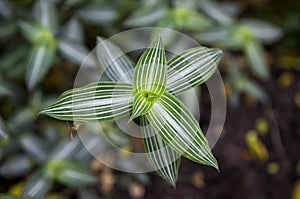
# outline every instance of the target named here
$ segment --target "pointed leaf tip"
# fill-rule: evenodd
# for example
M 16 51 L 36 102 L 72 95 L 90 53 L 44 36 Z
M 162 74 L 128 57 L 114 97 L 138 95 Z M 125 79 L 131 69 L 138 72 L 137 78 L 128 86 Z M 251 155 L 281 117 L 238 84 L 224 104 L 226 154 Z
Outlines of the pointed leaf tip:
M 166 58 L 161 37 L 157 37 L 147 50 L 142 54 L 135 68 L 132 83 L 134 92 L 144 91 L 160 96 L 163 94 L 166 88 L 167 70 Z
M 218 169 L 217 162 L 212 153 L 209 147 L 208 142 L 201 130 L 198 123 L 193 116 L 185 106 L 175 97 L 169 93 L 165 92 L 155 103 L 151 109 L 146 115 L 151 125 L 156 131 L 161 138 L 174 150 L 191 160 L 205 165 L 211 166 Z
M 185 51 L 175 56 L 168 61 L 168 69 L 167 90 L 173 94 L 178 94 L 193 87 L 200 85 L 206 81 L 212 76 L 221 60 L 223 53 L 220 49 L 214 48 L 209 48 L 201 46 L 201 47 L 192 48 Z

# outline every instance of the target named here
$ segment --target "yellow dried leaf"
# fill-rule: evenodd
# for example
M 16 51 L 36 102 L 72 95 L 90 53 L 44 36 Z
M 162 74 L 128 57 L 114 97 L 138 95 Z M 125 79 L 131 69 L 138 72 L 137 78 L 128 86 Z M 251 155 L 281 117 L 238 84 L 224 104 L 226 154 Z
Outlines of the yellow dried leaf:
M 292 191 L 292 195 L 291 199 L 300 199 L 300 179 L 298 179 L 295 183 Z
M 279 77 L 278 80 L 277 80 L 280 87 L 284 88 L 288 87 L 292 84 L 294 80 L 294 76 L 292 74 L 288 72 L 286 72 L 282 73 Z
M 264 118 L 258 118 L 255 122 L 255 127 L 257 131 L 260 135 L 265 135 L 269 130 L 269 122 Z
M 264 162 L 264 161 L 268 160 L 269 156 L 268 150 L 267 149 L 265 145 L 261 141 L 257 135 L 257 133 L 253 130 L 251 130 L 247 132 L 245 136 L 245 141 L 248 148 L 252 157 L 257 160 Z
M 269 174 L 274 174 L 278 173 L 278 172 L 280 169 L 280 164 L 277 162 L 272 162 L 268 164 L 266 169 Z
M 11 186 L 8 191 L 9 194 L 17 196 L 20 195 L 24 186 L 24 182 L 18 182 L 18 183 Z

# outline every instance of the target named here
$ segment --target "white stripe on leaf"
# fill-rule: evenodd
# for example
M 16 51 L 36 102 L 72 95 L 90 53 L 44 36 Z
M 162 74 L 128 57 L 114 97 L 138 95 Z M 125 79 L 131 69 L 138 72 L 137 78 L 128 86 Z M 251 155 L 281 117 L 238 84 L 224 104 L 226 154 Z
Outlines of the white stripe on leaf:
M 99 120 L 100 121 L 112 120 L 126 115 L 130 112 L 132 108 L 133 94 L 132 88 L 130 84 L 110 82 L 95 82 L 81 88 L 77 88 L 67 91 L 60 96 L 56 101 L 47 108 L 40 113 L 62 120 L 83 121 Z
M 145 115 L 155 130 L 166 143 L 175 150 L 179 153 L 188 158 L 196 162 L 212 166 L 218 169 L 217 161 L 212 154 L 207 141 L 199 126 L 198 122 L 194 118 L 185 106 L 176 98 L 171 94 L 166 92 L 158 101 L 157 100 L 151 110 Z

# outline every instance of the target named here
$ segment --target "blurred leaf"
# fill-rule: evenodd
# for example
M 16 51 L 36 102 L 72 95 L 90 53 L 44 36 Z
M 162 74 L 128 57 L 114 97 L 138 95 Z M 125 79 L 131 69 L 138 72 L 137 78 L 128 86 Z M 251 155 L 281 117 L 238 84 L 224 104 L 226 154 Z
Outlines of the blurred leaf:
M 151 125 L 162 139 L 173 149 L 187 158 L 198 163 L 211 166 L 218 169 L 218 165 L 216 160 L 213 155 L 209 147 L 208 142 L 205 137 L 200 128 L 198 123 L 193 116 L 183 104 L 175 97 L 169 93 L 165 92 L 163 96 L 158 100 L 157 100 L 152 108 L 146 115 Z
M 298 179 L 294 184 L 291 196 L 291 199 L 300 199 L 300 180 Z
M 8 193 L 13 195 L 17 196 L 21 195 L 22 190 L 24 186 L 24 182 L 22 181 L 19 182 L 13 185 L 9 188 Z
M 270 128 L 270 124 L 269 124 L 268 120 L 264 119 L 266 118 L 261 117 L 257 119 L 256 119 L 255 123 L 255 127 L 259 134 L 262 135 L 266 135 Z
M 29 58 L 26 67 L 26 79 L 27 87 L 31 90 L 39 83 L 42 81 L 45 76 L 52 65 L 55 56 L 56 46 L 54 45 L 47 45 L 43 43 L 44 44 L 33 46 L 29 54 Z
M 3 40 L 7 38 L 12 36 L 17 31 L 17 27 L 15 23 L 11 21 L 4 21 L 2 22 L 1 20 L 0 25 L 0 40 Z M 0 6 L 1 8 L 1 4 Z
M 26 107 L 22 109 L 19 109 L 9 118 L 7 122 L 7 126 L 15 133 L 15 132 L 19 132 L 19 129 L 23 129 L 28 127 L 32 125 L 33 123 L 34 118 L 36 113 L 29 107 Z
M 109 6 L 89 6 L 80 10 L 78 14 L 79 14 L 80 17 L 85 23 L 99 25 L 103 25 L 113 23 L 118 17 L 118 13 L 115 7 Z
M 115 145 L 119 147 L 129 146 L 133 143 L 131 143 L 128 135 L 121 131 L 117 129 L 113 128 L 112 128 L 106 132 L 105 133 L 105 134 L 109 140 L 114 144 L 112 145 Z
M 72 17 L 67 23 L 64 27 L 62 32 L 63 36 L 64 37 L 69 39 L 76 40 L 80 42 L 83 42 L 84 38 L 84 30 L 81 24 L 77 18 L 76 17 Z
M 79 151 L 81 144 L 81 143 L 78 137 L 76 137 L 71 140 L 72 139 L 63 140 L 58 143 L 50 153 L 49 155 L 49 159 L 52 160 L 59 160 L 66 159 L 71 157 Z
M 269 78 L 270 76 L 268 67 L 266 61 L 264 57 L 264 50 L 262 44 L 257 40 L 250 40 L 244 44 L 244 50 L 246 57 L 248 60 L 250 62 L 252 71 L 259 77 L 265 80 Z
M 144 138 L 144 148 L 150 162 L 156 171 L 168 182 L 173 186 L 174 186 L 175 188 L 178 175 L 178 170 L 180 163 L 180 155 L 171 148 L 157 135 L 156 134 L 154 130 L 150 125 L 150 124 L 147 120 L 147 118 L 142 116 L 140 119 L 141 119 L 141 126 L 142 134 Z
M 108 40 L 103 40 L 105 39 L 101 37 L 97 37 L 97 46 L 96 48 L 98 61 L 104 73 L 109 79 L 111 81 L 119 82 L 132 83 L 132 77 L 134 68 L 134 64 L 132 60 L 124 53 L 123 53 L 121 49 L 113 43 Z
M 7 134 L 6 128 L 0 115 L 0 136 L 5 137 L 9 136 Z
M 218 49 L 213 49 L 215 48 L 210 49 L 205 47 L 199 47 L 195 48 L 191 48 L 175 56 L 168 61 L 168 67 L 167 91 L 172 93 L 174 95 L 191 88 L 199 85 L 208 80 L 215 71 L 218 65 L 221 60 L 222 55 L 222 51 Z
M 234 19 L 232 17 L 237 13 L 238 9 L 235 5 L 231 4 L 232 5 L 227 4 L 223 4 L 219 2 L 212 0 L 201 0 L 200 2 L 200 6 L 205 13 L 217 21 L 222 24 L 227 24 L 232 23 Z
M 47 146 L 41 139 L 36 136 L 32 134 L 28 134 L 28 133 L 21 137 L 20 141 L 23 148 L 27 153 L 28 154 L 32 156 L 37 162 L 42 163 L 46 161 L 48 155 Z
M 272 162 L 268 164 L 266 170 L 269 174 L 275 174 L 279 172 L 280 168 L 280 163 L 278 162 Z
M 25 199 L 23 197 L 11 195 L 3 194 L 5 195 L 0 194 L 0 199 Z
M 1 57 L 0 64 L 0 71 L 4 71 L 8 74 L 12 72 L 17 65 L 25 59 L 26 54 L 28 50 L 28 47 L 24 45 L 19 45 L 19 46 L 9 51 Z
M 53 185 L 53 178 L 52 180 L 48 172 L 42 168 L 37 170 L 29 177 L 29 178 L 26 182 L 22 192 L 22 196 L 23 196 L 26 198 L 39 199 L 44 198 L 45 195 L 52 189 Z
M 77 189 L 78 191 L 78 195 L 79 199 L 100 199 L 103 197 L 99 197 L 99 194 L 92 189 L 83 188 L 79 188 Z
M 267 95 L 263 89 L 255 82 L 249 79 L 245 76 L 241 75 L 238 76 L 237 75 L 233 83 L 235 88 L 240 91 L 245 92 L 251 95 L 256 99 L 262 101 L 266 100 L 268 96 Z
M 124 25 L 128 27 L 142 27 L 152 25 L 163 17 L 164 13 L 166 8 L 161 4 L 157 4 L 159 5 L 151 6 L 145 6 L 135 10 L 134 11 L 129 17 L 125 20 Z
M 2 163 L 1 162 L 0 171 L 0 175 L 5 177 L 8 178 L 12 178 L 19 177 L 24 175 L 30 170 L 32 165 L 30 159 L 25 155 L 16 155 L 11 157 Z
M 257 135 L 258 134 L 254 131 L 251 130 L 247 132 L 245 136 L 245 141 L 250 152 L 253 158 L 263 162 L 268 160 L 269 156 L 268 150 L 267 149 L 265 145 L 261 141 Z
M 64 57 L 73 62 L 79 65 L 83 64 L 91 67 L 96 66 L 96 60 L 89 56 L 88 55 L 90 52 L 88 48 L 82 43 L 77 40 L 64 38 L 61 38 L 59 41 L 58 48 Z
M 33 11 L 35 18 L 36 22 L 39 22 L 40 25 L 49 30 L 53 33 L 55 32 L 57 24 L 57 20 L 56 18 L 57 14 L 54 6 L 51 1 L 47 0 L 37 0 L 34 6 L 34 10 Z
M 60 182 L 69 186 L 85 186 L 90 184 L 96 182 L 96 177 L 92 176 L 88 170 L 88 169 L 74 161 L 64 160 L 61 160 L 57 161 L 50 161 L 47 165 L 46 167 L 49 172 L 54 176 L 54 178 Z
M 200 32 L 194 34 L 194 37 L 203 43 L 210 44 L 214 44 L 223 43 L 227 38 L 229 34 L 231 28 L 227 26 L 218 26 L 220 27 L 215 27 L 211 29 Z
M 197 31 L 201 31 L 206 30 L 212 27 L 212 23 L 211 20 L 197 11 L 192 9 L 181 8 L 177 8 L 173 11 L 175 27 L 180 28 L 178 29 L 184 28 L 188 30 Z
M 12 7 L 10 3 L 10 1 L 6 0 L 1 0 L 0 3 L 0 15 L 7 19 L 11 18 L 12 16 L 12 10 L 11 6 Z
M 40 112 L 41 113 L 61 120 L 78 121 L 84 122 L 87 121 L 96 121 L 94 120 L 105 121 L 112 120 L 118 118 L 120 118 L 126 115 L 131 111 L 132 107 L 133 94 L 132 90 L 132 86 L 130 84 L 111 82 L 95 82 L 80 88 L 76 88 L 65 92 L 53 103 L 49 105 L 46 109 Z
M 240 21 L 242 24 L 250 29 L 257 38 L 268 44 L 278 41 L 283 35 L 283 31 L 281 30 L 279 26 L 272 24 L 268 22 L 255 19 L 244 19 Z

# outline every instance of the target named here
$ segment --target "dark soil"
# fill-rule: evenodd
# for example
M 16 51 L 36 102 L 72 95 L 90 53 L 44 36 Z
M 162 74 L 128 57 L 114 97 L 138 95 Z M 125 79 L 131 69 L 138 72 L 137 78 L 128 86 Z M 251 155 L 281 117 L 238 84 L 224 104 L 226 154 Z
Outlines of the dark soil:
M 294 83 L 287 88 L 280 88 L 277 83 L 277 77 L 282 71 L 278 69 L 273 73 L 273 79 L 263 85 L 271 100 L 263 104 L 250 102 L 245 95 L 239 107 L 228 106 L 226 121 L 223 134 L 214 148 L 213 151 L 219 163 L 220 169 L 220 173 L 213 169 L 182 158 L 176 190 L 163 181 L 161 177 L 153 174 L 152 179 L 152 184 L 146 188 L 145 198 L 182 199 L 198 198 L 201 199 L 260 199 L 280 199 L 291 198 L 291 194 L 294 182 L 299 176 L 296 171 L 296 165 L 300 158 L 299 154 L 300 132 L 300 125 L 299 121 L 300 115 L 299 107 L 295 106 L 294 99 L 295 94 L 299 89 L 300 77 L 300 73 L 293 72 L 294 78 Z M 266 135 L 261 137 L 262 142 L 265 144 L 269 152 L 269 160 L 264 162 L 260 162 L 251 157 L 244 140 L 245 133 L 249 130 L 254 128 L 255 120 L 259 117 L 264 117 L 270 121 L 270 131 Z M 273 161 L 280 163 L 280 168 L 278 172 L 274 174 L 269 174 L 266 170 L 267 164 Z M 203 186 L 199 188 L 193 185 L 192 177 L 197 172 L 203 173 Z M 282 143 L 284 151 L 281 151 L 273 140 L 272 136 L 277 137 Z M 119 194 L 115 193 L 113 198 L 131 198 L 127 193 Z M 271 120 L 274 116 L 278 123 L 276 124 Z M 279 135 L 276 131 L 276 125 L 279 126 Z M 200 125 L 205 128 L 206 123 Z

